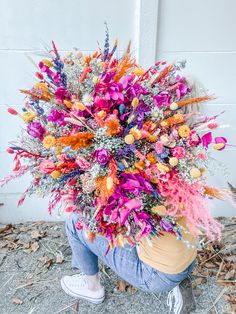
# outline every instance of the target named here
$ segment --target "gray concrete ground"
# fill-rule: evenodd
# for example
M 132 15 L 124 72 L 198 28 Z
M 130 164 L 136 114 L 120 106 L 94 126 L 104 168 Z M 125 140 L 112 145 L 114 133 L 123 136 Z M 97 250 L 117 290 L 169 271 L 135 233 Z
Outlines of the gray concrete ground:
M 71 257 L 71 253 L 65 235 L 63 223 L 28 223 L 30 224 L 18 225 L 15 230 L 9 229 L 0 240 L 0 314 L 44 314 L 73 313 L 90 314 L 94 313 L 107 314 L 134 314 L 138 313 L 153 314 L 162 314 L 169 313 L 166 303 L 166 294 L 154 295 L 147 294 L 139 291 L 134 293 L 123 291 L 117 291 L 116 287 L 117 277 L 111 270 L 107 268 L 103 269 L 102 278 L 107 292 L 105 301 L 100 305 L 92 305 L 85 301 L 76 302 L 76 300 L 68 296 L 61 290 L 59 281 L 62 275 L 75 273 L 76 271 L 71 269 L 70 261 Z M 208 282 L 200 285 L 194 290 L 197 304 L 197 310 L 192 314 L 214 314 L 233 313 L 228 310 L 228 305 L 222 297 L 223 293 L 229 288 L 224 288 L 215 283 L 215 278 L 209 278 Z M 216 305 L 212 306 L 215 301 Z

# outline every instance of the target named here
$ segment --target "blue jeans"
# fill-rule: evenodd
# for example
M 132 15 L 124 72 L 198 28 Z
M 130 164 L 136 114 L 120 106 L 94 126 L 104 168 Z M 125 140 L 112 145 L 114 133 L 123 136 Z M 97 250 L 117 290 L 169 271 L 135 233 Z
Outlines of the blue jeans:
M 98 235 L 93 242 L 89 241 L 86 237 L 84 231 L 76 229 L 76 223 L 79 217 L 75 214 L 73 214 L 66 220 L 66 227 L 67 235 L 72 251 L 72 266 L 80 269 L 80 271 L 87 275 L 94 275 L 99 271 L 98 262 L 98 258 L 109 267 L 120 277 L 129 283 L 133 286 L 146 292 L 158 293 L 171 290 L 187 277 L 191 272 L 195 266 L 196 262 L 191 263 L 183 272 L 176 274 L 167 274 L 153 268 L 140 260 L 137 253 L 136 247 L 132 247 L 128 245 L 124 247 L 118 247 L 110 250 L 106 256 L 106 254 L 108 243 L 107 239 Z

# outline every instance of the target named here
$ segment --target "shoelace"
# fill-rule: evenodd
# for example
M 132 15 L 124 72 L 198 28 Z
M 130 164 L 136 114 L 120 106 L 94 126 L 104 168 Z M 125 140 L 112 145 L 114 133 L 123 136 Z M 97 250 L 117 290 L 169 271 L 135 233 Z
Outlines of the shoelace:
M 172 307 L 175 314 L 180 314 L 183 304 L 183 300 L 182 295 L 180 291 L 179 286 L 176 286 L 175 288 L 171 290 L 168 294 L 167 300 L 167 304 L 169 307 L 169 313 L 171 313 L 172 309 Z M 172 306 L 174 305 L 174 307 Z M 174 304 L 173 303 L 174 301 Z
M 80 281 L 75 281 L 77 282 L 72 281 L 71 284 L 74 286 L 85 287 L 87 283 L 86 279 L 82 277 L 84 277 L 84 274 L 82 273 L 74 275 L 73 274 L 73 279 L 76 278 L 76 279 L 80 279 Z

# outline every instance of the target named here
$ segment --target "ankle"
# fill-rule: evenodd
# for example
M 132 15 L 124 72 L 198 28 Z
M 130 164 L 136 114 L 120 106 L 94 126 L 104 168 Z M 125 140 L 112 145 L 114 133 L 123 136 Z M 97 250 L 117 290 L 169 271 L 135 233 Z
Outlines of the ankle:
M 88 288 L 93 291 L 100 290 L 102 287 L 100 280 L 100 274 L 98 273 L 92 276 L 86 275 L 86 280 L 88 284 Z

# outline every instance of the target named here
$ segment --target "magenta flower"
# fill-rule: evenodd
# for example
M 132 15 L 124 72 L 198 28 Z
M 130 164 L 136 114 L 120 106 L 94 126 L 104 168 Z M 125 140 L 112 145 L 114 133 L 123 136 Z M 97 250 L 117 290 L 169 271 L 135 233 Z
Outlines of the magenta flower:
M 145 88 L 136 82 L 134 84 L 133 80 L 135 77 L 135 75 L 124 75 L 119 81 L 123 88 L 123 90 L 126 90 L 126 97 L 130 100 L 136 97 L 139 98 L 141 94 L 142 95 L 148 95 L 149 93 Z
M 110 156 L 108 150 L 104 148 L 100 148 L 102 149 L 97 149 L 95 152 L 95 156 L 96 160 L 100 165 L 105 166 L 109 160 Z
M 66 123 L 64 119 L 65 119 L 65 114 L 63 112 L 53 109 L 52 109 L 48 117 L 48 121 L 50 122 L 54 122 L 55 123 L 59 125 L 57 126 L 61 126 L 66 125 Z
M 180 83 L 177 88 L 176 91 L 176 95 L 178 100 L 179 100 L 185 96 L 185 95 L 191 91 L 191 89 L 184 83 Z
M 33 137 L 37 138 L 41 140 L 43 139 L 43 136 L 46 131 L 44 127 L 42 126 L 40 122 L 32 122 L 28 124 L 27 129 L 28 134 L 32 136 Z
M 38 64 L 41 71 L 41 72 L 45 73 L 50 76 L 53 76 L 54 73 L 53 72 L 50 68 L 41 61 L 42 62 L 38 62 L 40 63 Z
M 159 93 L 160 94 L 154 96 L 153 99 L 153 104 L 159 108 L 160 110 L 161 106 L 166 106 L 170 104 L 170 101 L 171 97 L 167 91 L 163 91 Z
M 94 101 L 97 108 L 95 109 L 99 110 L 104 109 L 104 110 L 108 109 L 113 106 L 115 102 L 119 104 L 123 102 L 124 101 L 124 97 L 122 92 L 123 90 L 122 84 L 118 83 L 113 80 L 114 74 L 107 73 L 102 76 L 102 77 L 99 83 L 96 85 L 95 90 L 95 96 Z
M 61 84 L 62 80 L 62 78 L 60 74 L 61 73 L 56 72 L 55 74 L 54 72 L 52 76 L 54 84 L 57 85 Z
M 212 141 L 212 132 L 210 132 L 206 133 L 206 134 L 202 136 L 201 141 L 204 148 L 207 149 L 209 145 Z
M 69 94 L 67 90 L 64 86 L 60 86 L 56 89 L 55 94 L 56 100 L 60 102 L 63 102 L 64 99 L 69 98 Z
M 225 148 L 227 141 L 228 140 L 224 137 L 217 137 L 214 139 L 216 144 L 223 144 L 223 147 L 222 148 L 218 148 L 218 150 L 223 150 Z

